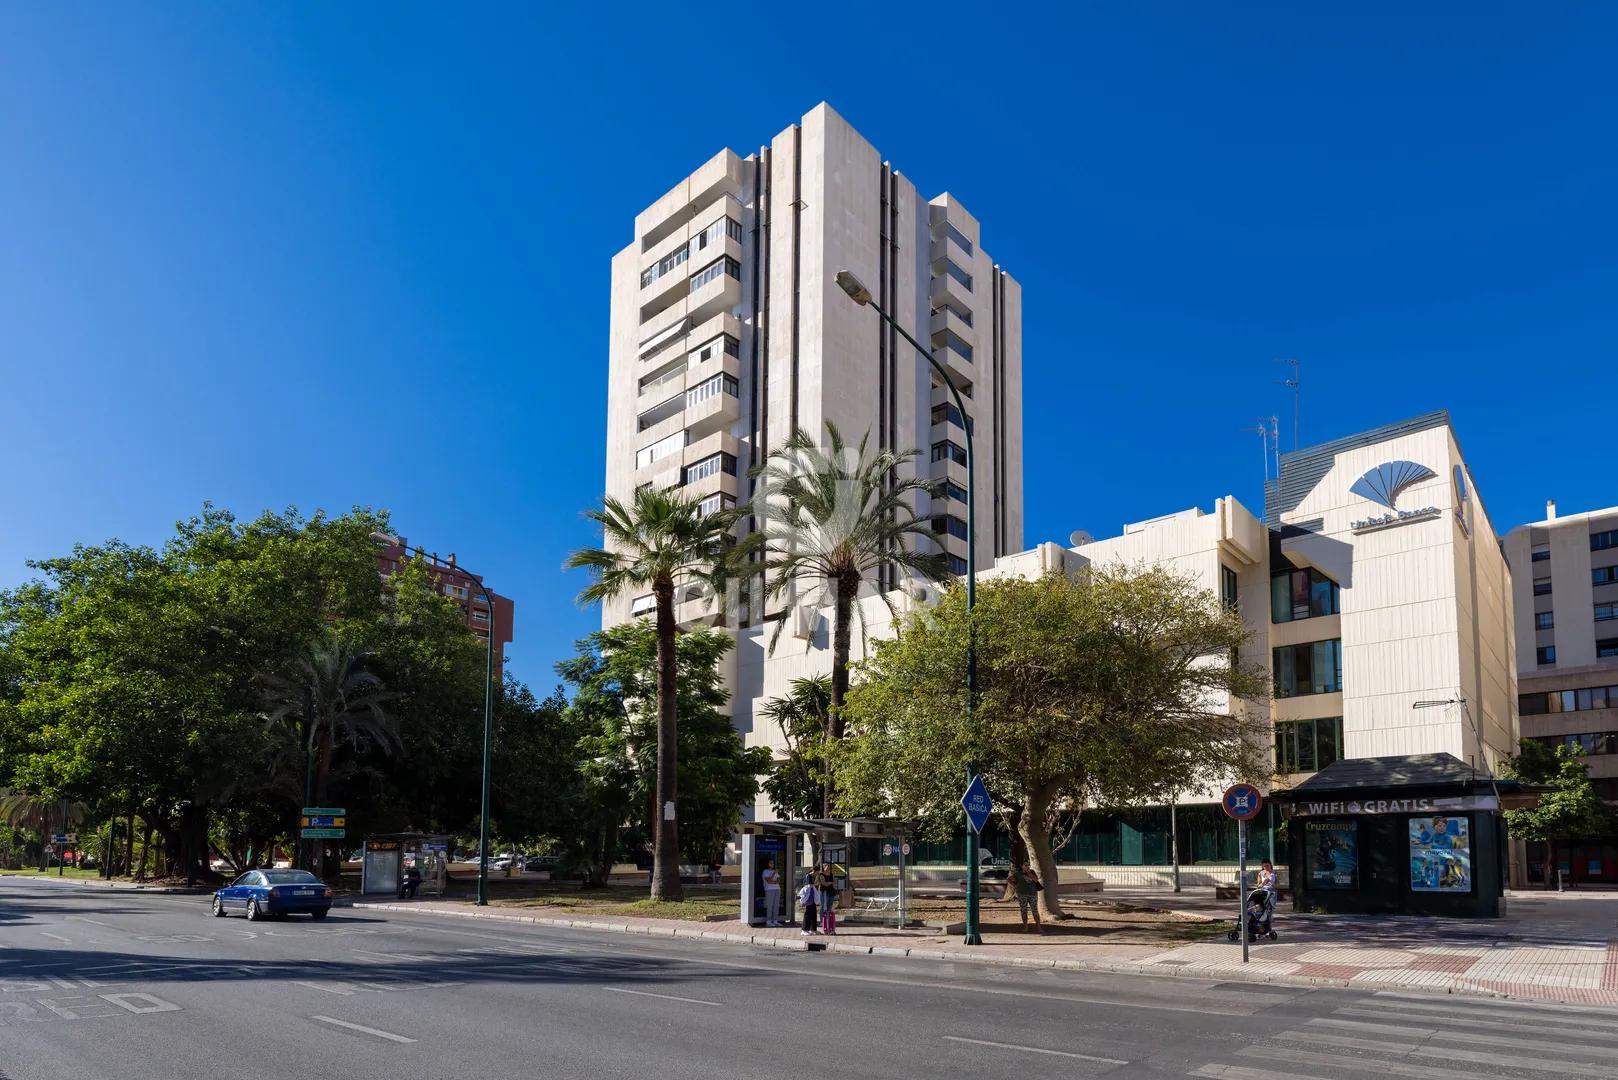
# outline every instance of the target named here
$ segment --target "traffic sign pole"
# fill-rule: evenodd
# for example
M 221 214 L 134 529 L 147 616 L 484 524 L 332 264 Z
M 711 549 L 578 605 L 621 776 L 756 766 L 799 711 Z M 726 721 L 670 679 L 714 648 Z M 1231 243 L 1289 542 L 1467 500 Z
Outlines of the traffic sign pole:
M 1241 929 L 1242 963 L 1249 963 L 1249 931 L 1246 900 L 1247 858 L 1247 823 L 1245 819 L 1238 819 L 1239 870 L 1238 879 L 1239 922 Z
M 1228 787 L 1221 798 L 1222 807 L 1226 815 L 1238 822 L 1238 924 L 1242 949 L 1242 961 L 1245 965 L 1249 960 L 1249 934 L 1246 893 L 1247 875 L 1247 822 L 1257 816 L 1263 806 L 1263 795 L 1253 784 L 1238 783 Z

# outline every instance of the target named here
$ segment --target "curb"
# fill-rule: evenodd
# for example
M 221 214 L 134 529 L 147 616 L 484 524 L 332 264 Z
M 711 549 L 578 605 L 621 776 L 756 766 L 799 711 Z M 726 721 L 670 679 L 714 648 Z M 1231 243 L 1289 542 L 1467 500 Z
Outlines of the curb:
M 151 886 L 129 882 L 109 881 L 101 879 L 81 879 L 53 878 L 47 875 L 5 875 L 0 882 L 13 881 L 44 884 L 50 887 L 68 886 L 140 892 L 149 895 L 177 895 L 202 896 L 211 894 L 214 890 L 205 886 L 187 887 Z
M 1308 989 L 1349 989 L 1372 993 L 1384 991 L 1440 997 L 1452 996 L 1495 1000 L 1588 1005 L 1546 995 L 1517 994 L 1460 986 L 1388 985 L 1357 983 L 1347 978 L 1216 970 L 1119 961 L 1058 959 L 1000 956 L 946 949 L 859 945 L 841 942 L 815 942 L 701 929 L 700 922 L 689 926 L 644 926 L 593 919 L 577 919 L 421 908 L 402 904 L 352 903 L 353 908 L 502 921 L 541 926 L 713 941 L 803 952 L 824 952 L 843 955 L 867 955 L 1038 969 L 1286 986 Z

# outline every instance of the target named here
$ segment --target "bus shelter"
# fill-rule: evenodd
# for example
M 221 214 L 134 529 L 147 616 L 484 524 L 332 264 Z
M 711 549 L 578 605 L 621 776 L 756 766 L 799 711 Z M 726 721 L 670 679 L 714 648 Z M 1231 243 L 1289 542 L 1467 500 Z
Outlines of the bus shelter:
M 395 833 L 368 836 L 363 843 L 361 870 L 361 894 L 400 896 L 406 882 L 413 883 L 412 895 L 443 896 L 447 882 L 449 836 L 418 833 Z
M 911 828 L 896 819 L 810 819 L 747 823 L 741 826 L 741 921 L 760 927 L 768 920 L 765 872 L 773 868 L 781 887 L 780 921 L 785 925 L 797 921 L 796 890 L 813 875 L 815 865 L 803 865 L 805 859 L 828 863 L 839 894 L 839 907 L 847 909 L 863 903 L 869 908 L 896 915 L 899 925 L 904 925 L 907 875 L 904 857 L 909 850 Z M 881 889 L 861 898 L 851 873 L 854 842 L 861 840 L 879 841 L 898 856 L 893 889 Z

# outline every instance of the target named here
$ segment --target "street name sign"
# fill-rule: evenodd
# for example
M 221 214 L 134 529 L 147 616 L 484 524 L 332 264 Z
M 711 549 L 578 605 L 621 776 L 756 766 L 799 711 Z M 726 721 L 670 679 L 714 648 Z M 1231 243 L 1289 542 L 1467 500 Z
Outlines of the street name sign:
M 322 807 L 303 807 L 300 813 L 305 816 L 346 816 L 346 808 Z
M 302 839 L 337 839 L 346 837 L 346 829 L 342 828 L 314 827 L 306 827 L 301 830 Z
M 974 833 L 980 834 L 992 811 L 992 806 L 988 793 L 980 775 L 975 774 L 971 779 L 961 799 L 970 827 Z

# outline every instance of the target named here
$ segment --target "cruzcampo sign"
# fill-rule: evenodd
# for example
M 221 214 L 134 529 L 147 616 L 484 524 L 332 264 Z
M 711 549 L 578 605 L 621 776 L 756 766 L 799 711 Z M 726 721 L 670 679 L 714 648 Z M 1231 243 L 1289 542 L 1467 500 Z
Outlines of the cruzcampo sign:
M 1426 797 L 1325 801 L 1299 801 L 1285 811 L 1287 816 L 1356 816 L 1413 813 L 1437 813 L 1476 810 L 1490 811 L 1499 809 L 1499 800 L 1492 796 L 1467 796 L 1463 797 Z

